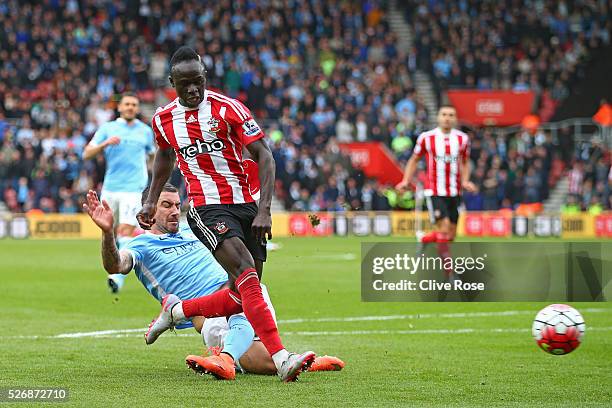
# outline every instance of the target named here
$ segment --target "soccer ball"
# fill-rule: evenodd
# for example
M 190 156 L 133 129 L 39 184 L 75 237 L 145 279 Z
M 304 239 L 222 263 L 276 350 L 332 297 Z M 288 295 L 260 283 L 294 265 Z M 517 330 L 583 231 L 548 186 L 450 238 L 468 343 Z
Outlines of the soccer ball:
M 580 345 L 585 329 L 585 324 L 582 315 L 575 309 L 570 306 L 563 304 L 552 304 L 541 310 L 536 316 L 533 323 L 532 332 L 537 344 L 545 351 L 554 355 L 561 355 L 569 353 L 574 350 Z

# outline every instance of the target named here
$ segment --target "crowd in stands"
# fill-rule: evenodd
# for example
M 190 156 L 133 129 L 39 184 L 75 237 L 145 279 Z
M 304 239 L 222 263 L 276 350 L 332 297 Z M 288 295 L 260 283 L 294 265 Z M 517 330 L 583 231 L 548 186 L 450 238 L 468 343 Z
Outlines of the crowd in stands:
M 569 96 L 571 87 L 575 80 L 581 77 L 583 65 L 593 50 L 609 46 L 612 29 L 612 7 L 609 1 L 582 1 L 526 0 L 492 2 L 473 0 L 452 1 L 434 0 L 411 0 L 402 2 L 407 20 L 414 30 L 416 61 L 419 68 L 427 72 L 432 72 L 440 91 L 455 87 L 487 89 L 510 89 L 518 91 L 533 90 L 538 97 L 536 103 L 544 104 L 543 99 L 558 103 Z
M 208 86 L 244 101 L 264 128 L 277 163 L 277 196 L 287 209 L 312 211 L 358 209 L 386 210 L 394 206 L 389 186 L 383 186 L 350 165 L 350 158 L 341 152 L 337 144 L 354 141 L 382 141 L 394 151 L 402 164 L 410 157 L 414 141 L 435 112 L 428 112 L 413 86 L 412 73 L 419 67 L 428 69 L 439 78 L 458 69 L 461 85 L 506 87 L 524 77 L 528 87 L 536 77 L 540 86 L 550 87 L 549 77 L 566 87 L 579 59 L 593 43 L 608 43 L 609 21 L 601 22 L 581 8 L 583 34 L 576 34 L 575 9 L 552 10 L 548 2 L 542 2 L 558 23 L 546 22 L 559 42 L 542 42 L 548 31 L 519 52 L 517 35 L 505 31 L 522 17 L 506 6 L 488 10 L 485 2 L 462 1 L 450 8 L 437 1 L 419 2 L 412 16 L 418 41 L 416 53 L 404 55 L 397 49 L 397 38 L 388 25 L 384 0 L 360 2 L 328 1 L 277 2 L 237 1 L 93 1 L 59 0 L 26 3 L 10 0 L 0 3 L 0 200 L 12 211 L 79 212 L 85 191 L 91 188 L 100 189 L 104 172 L 103 156 L 86 162 L 81 159 L 83 148 L 100 125 L 114 118 L 117 96 L 126 91 L 136 91 L 145 103 L 165 105 L 169 57 L 174 50 L 185 43 L 199 51 L 208 70 Z M 506 140 L 483 128 L 471 131 L 474 179 L 481 191 L 465 201 L 470 209 L 493 209 L 545 199 L 552 179 L 558 178 L 556 162 L 568 162 L 563 147 L 546 135 L 520 135 Z M 465 29 L 473 32 L 467 47 L 453 42 L 466 17 L 474 23 Z M 492 27 L 491 36 L 476 33 L 477 23 L 487 27 L 503 16 L 505 23 Z M 489 54 L 489 77 L 480 60 Z M 537 54 L 552 44 L 551 54 Z M 498 70 L 497 64 L 509 64 L 508 70 Z M 505 51 L 489 52 L 490 44 Z M 450 27 L 452 41 L 443 40 Z M 180 183 L 180 175 L 173 174 L 173 182 Z M 526 24 L 536 24 L 529 14 Z
M 538 131 L 535 135 L 525 131 L 510 137 L 496 137 L 485 130 L 477 131 L 472 140 L 471 158 L 473 165 L 472 181 L 479 187 L 478 193 L 464 195 L 467 210 L 494 210 L 502 208 L 515 209 L 519 203 L 538 203 L 547 199 L 550 192 L 562 175 L 567 174 L 570 182 L 570 195 L 579 200 L 585 200 L 582 210 L 589 208 L 589 201 L 595 200 L 602 205 L 602 209 L 610 209 L 610 182 L 608 174 L 610 170 L 610 153 L 598 137 L 589 142 L 574 147 L 571 128 L 564 128 L 553 138 L 552 134 Z M 580 177 L 576 176 L 576 171 L 580 171 Z
M 569 193 L 566 204 L 562 207 L 562 212 L 571 213 L 583 211 L 587 211 L 592 214 L 596 215 L 605 210 L 612 208 L 612 174 L 610 150 L 603 145 L 601 138 L 594 138 L 590 143 L 586 143 L 578 147 L 572 166 L 568 173 L 569 189 Z

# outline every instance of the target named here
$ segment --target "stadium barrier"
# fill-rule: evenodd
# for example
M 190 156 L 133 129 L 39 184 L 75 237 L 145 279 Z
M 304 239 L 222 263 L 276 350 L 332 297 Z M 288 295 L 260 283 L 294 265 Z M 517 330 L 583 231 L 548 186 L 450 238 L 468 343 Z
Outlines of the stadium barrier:
M 428 231 L 432 229 L 427 212 L 409 211 L 372 212 L 362 211 L 358 212 L 325 212 L 315 213 L 295 212 L 273 213 L 273 237 L 306 236 L 389 236 L 414 237 L 418 229 Z M 522 215 L 508 211 L 491 211 L 489 212 L 465 212 L 460 215 L 458 226 L 458 235 L 464 237 L 558 237 L 570 239 L 577 238 L 612 238 L 612 211 L 593 216 L 587 213 Z M 100 239 L 100 231 L 86 214 L 6 214 L 0 217 L 0 238 L 26 239 Z
M 8 237 L 16 239 L 22 239 L 26 238 L 37 239 L 99 239 L 101 236 L 100 230 L 86 214 L 10 214 L 0 218 L 0 238 L 4 238 Z

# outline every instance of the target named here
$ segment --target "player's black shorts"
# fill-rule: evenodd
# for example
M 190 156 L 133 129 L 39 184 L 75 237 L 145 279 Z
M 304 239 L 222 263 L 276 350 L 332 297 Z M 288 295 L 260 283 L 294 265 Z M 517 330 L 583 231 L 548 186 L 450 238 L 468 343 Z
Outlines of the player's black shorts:
M 191 229 L 201 242 L 214 254 L 215 250 L 223 240 L 233 237 L 239 237 L 245 244 L 254 259 L 265 261 L 267 256 L 266 245 L 256 241 L 251 229 L 252 223 L 258 211 L 257 203 L 247 203 L 245 204 L 213 204 L 201 206 L 190 209 L 187 215 L 187 219 Z
M 457 224 L 459 216 L 458 209 L 462 200 L 460 196 L 449 197 L 445 196 L 430 196 L 426 198 L 427 206 L 432 224 L 441 219 L 449 218 L 452 224 Z

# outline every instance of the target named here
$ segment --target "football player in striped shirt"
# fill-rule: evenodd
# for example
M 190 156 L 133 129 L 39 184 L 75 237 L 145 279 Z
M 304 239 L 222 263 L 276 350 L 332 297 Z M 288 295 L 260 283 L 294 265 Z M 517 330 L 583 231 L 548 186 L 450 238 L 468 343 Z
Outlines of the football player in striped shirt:
M 157 111 L 151 121 L 158 147 L 155 157 L 149 195 L 137 217 L 142 228 L 149 229 L 153 224 L 156 205 L 159 196 L 176 162 L 186 182 L 190 206 L 188 221 L 193 232 L 224 268 L 230 279 L 230 287 L 209 296 L 184 301 L 169 293 L 162 302 L 162 312 L 152 324 L 146 336 L 147 343 L 152 343 L 165 331 L 184 320 L 194 316 L 214 317 L 227 316 L 243 311 L 271 356 L 282 381 L 294 381 L 300 373 L 311 365 L 315 358 L 314 352 L 290 353 L 283 346 L 273 317 L 263 298 L 260 281 L 266 254 L 266 240 L 272 237 L 270 208 L 274 183 L 275 165 L 270 149 L 263 140 L 264 134 L 248 109 L 241 102 L 206 88 L 206 71 L 199 55 L 190 47 L 181 47 L 175 52 L 170 61 L 171 72 L 169 80 L 179 97 Z M 260 190 L 259 205 L 251 194 L 242 162 L 243 146 L 247 149 L 259 168 Z
M 114 220 L 112 209 L 106 200 L 99 201 L 96 192 L 89 190 L 84 208 L 102 232 L 102 259 L 105 270 L 110 274 L 119 273 L 126 276 L 132 269 L 147 291 L 157 300 L 161 302 L 167 293 L 175 293 L 183 299 L 191 299 L 212 294 L 228 287 L 228 275 L 188 227 L 180 225 L 181 202 L 177 188 L 167 183 L 163 188 L 157 206 L 154 223 L 151 230 L 132 239 L 119 249 L 115 243 Z M 198 373 L 207 373 L 224 380 L 235 380 L 236 370 L 257 374 L 276 374 L 276 368 L 265 348 L 255 337 L 253 329 L 242 312 L 241 313 L 228 317 L 206 319 L 197 315 L 176 328 L 187 328 L 192 327 L 201 334 L 205 345 L 216 351 L 214 355 L 207 357 L 192 355 L 186 357 L 187 365 Z M 318 356 L 308 371 L 338 371 L 344 367 L 344 362 L 334 356 Z M 262 285 L 265 300 L 274 316 L 274 307 L 267 293 L 267 289 Z M 148 194 L 148 189 L 142 192 L 143 200 Z M 234 364 L 225 364 L 229 358 Z
M 431 221 L 435 227 L 434 231 L 417 238 L 423 243 L 445 243 L 452 242 L 456 236 L 457 224 L 459 216 L 458 209 L 461 202 L 461 190 L 476 192 L 476 187 L 470 180 L 470 164 L 469 159 L 470 143 L 468 135 L 454 127 L 457 120 L 455 107 L 448 105 L 440 106 L 437 118 L 438 127 L 420 134 L 415 145 L 412 155 L 408 161 L 402 181 L 395 186 L 397 190 L 404 191 L 410 186 L 417 169 L 418 162 L 424 155 L 427 166 L 427 175 L 424 193 Z

